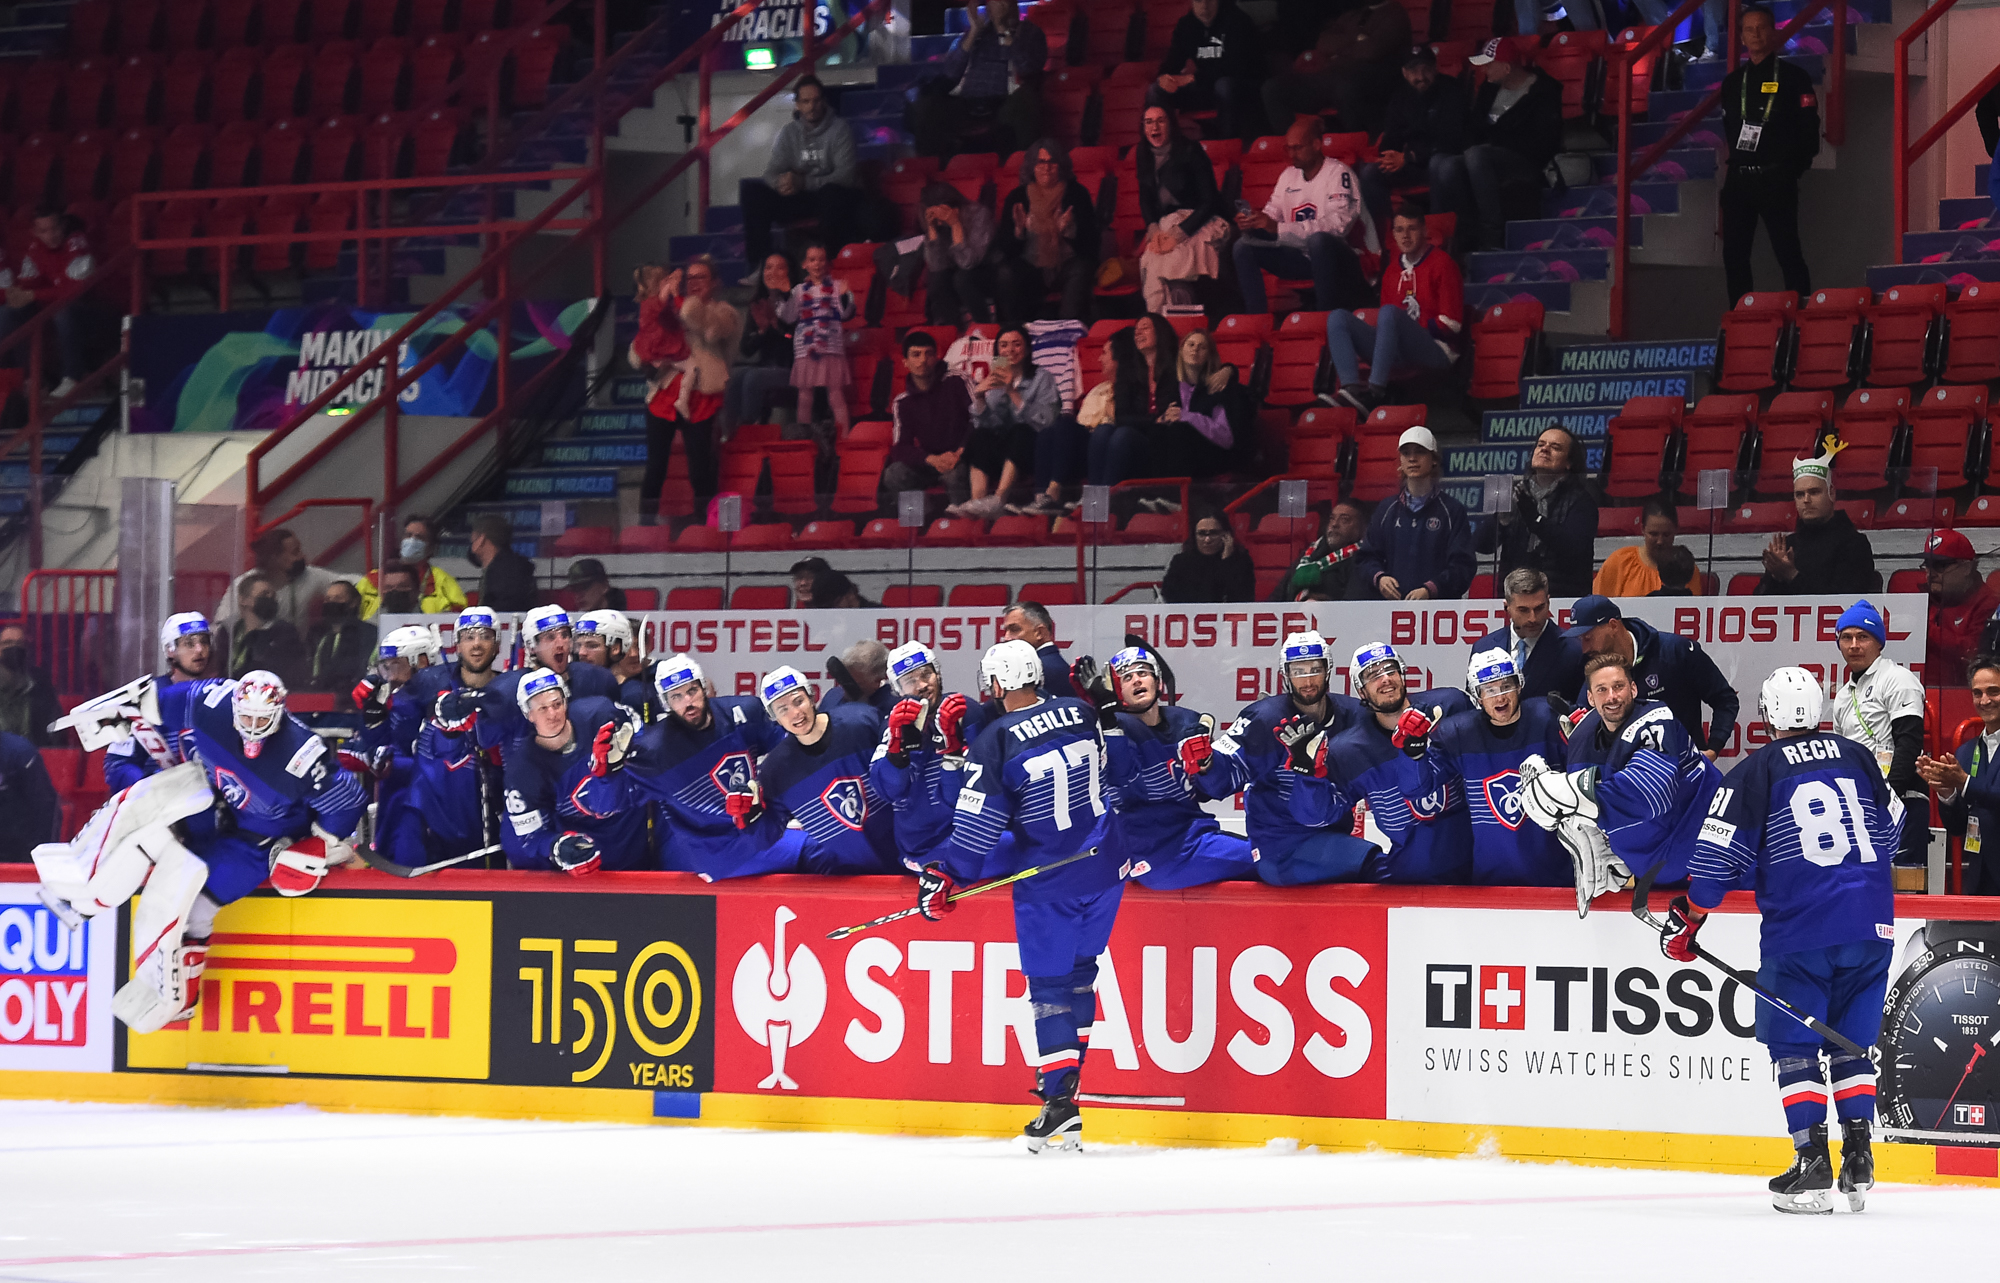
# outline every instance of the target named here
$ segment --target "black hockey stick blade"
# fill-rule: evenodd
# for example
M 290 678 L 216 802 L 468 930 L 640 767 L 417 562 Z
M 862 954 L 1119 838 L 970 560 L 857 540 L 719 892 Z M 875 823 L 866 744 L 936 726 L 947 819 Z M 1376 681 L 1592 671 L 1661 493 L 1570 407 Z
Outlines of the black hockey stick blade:
M 828 657 L 824 666 L 827 677 L 841 689 L 846 700 L 850 702 L 859 702 L 864 698 L 858 684 L 843 661 L 836 657 Z
M 1658 930 L 1663 924 L 1649 912 L 1649 896 L 1652 885 L 1665 861 L 1657 863 L 1644 874 L 1636 879 L 1631 906 L 1631 911 L 1636 918 Z
M 487 847 L 453 858 L 421 866 L 404 866 L 389 860 L 377 851 L 367 846 L 355 848 L 358 855 L 369 867 L 391 876 L 407 879 L 423 876 L 442 869 L 483 859 L 501 849 L 496 845 Z

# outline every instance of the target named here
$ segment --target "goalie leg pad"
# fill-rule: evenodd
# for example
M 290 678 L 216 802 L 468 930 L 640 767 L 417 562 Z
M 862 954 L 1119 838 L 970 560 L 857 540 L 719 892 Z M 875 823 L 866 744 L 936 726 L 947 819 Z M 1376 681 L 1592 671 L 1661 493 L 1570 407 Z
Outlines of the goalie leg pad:
M 1594 822 L 1571 814 L 1559 820 L 1555 828 L 1556 835 L 1572 859 L 1579 917 L 1587 916 L 1591 903 L 1598 896 L 1620 888 L 1630 876 L 1627 866 L 1614 854 L 1604 833 Z
M 151 874 L 131 916 L 135 960 L 133 977 L 113 995 L 113 1013 L 136 1032 L 152 1032 L 192 1011 L 197 992 L 190 981 L 197 981 L 206 955 L 206 933 L 192 944 L 185 940 L 188 924 L 208 875 L 208 865 L 183 846 L 163 824 L 154 828 L 134 843 L 151 862 Z
M 152 862 L 133 848 L 141 834 L 152 835 L 173 823 L 206 811 L 214 799 L 200 766 L 186 762 L 141 780 L 107 800 L 69 843 L 44 843 L 31 852 L 46 893 L 70 904 L 78 915 L 86 917 L 123 905 L 145 881 Z M 157 846 L 157 835 L 146 840 Z

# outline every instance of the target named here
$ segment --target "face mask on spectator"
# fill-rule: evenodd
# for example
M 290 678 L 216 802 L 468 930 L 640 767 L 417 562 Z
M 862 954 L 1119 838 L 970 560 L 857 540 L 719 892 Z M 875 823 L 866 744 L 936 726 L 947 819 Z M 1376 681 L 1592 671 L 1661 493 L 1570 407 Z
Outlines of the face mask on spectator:
M 417 593 L 413 590 L 397 590 L 384 593 L 382 599 L 382 610 L 392 613 L 413 613 L 417 610 L 419 602 Z
M 18 672 L 26 668 L 27 658 L 27 652 L 25 646 L 11 645 L 0 650 L 0 666 L 4 666 L 8 671 Z
M 322 615 L 328 621 L 337 623 L 352 618 L 354 614 L 354 607 L 352 603 L 344 601 L 330 601 L 323 604 Z
M 401 557 L 407 561 L 419 561 L 423 560 L 427 551 L 427 545 L 421 537 L 415 536 L 408 536 L 401 542 L 399 550 Z
M 278 604 L 274 596 L 267 595 L 253 598 L 250 604 L 251 613 L 258 619 L 267 622 L 274 619 L 278 612 Z

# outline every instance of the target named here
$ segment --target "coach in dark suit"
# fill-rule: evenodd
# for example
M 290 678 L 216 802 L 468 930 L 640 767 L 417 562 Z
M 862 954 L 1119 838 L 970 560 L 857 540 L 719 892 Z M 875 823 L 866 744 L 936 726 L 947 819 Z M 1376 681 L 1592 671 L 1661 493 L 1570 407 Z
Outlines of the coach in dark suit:
M 1552 625 L 1548 577 L 1539 569 L 1519 568 L 1509 572 L 1502 583 L 1510 624 L 1487 634 L 1471 644 L 1473 656 L 1491 650 L 1503 650 L 1513 657 L 1522 676 L 1524 697 L 1538 698 L 1551 693 L 1569 701 L 1582 686 L 1584 658 L 1578 642 Z
M 1963 893 L 2000 896 L 2000 820 L 2000 757 L 2000 660 L 1983 655 L 1971 661 L 1967 679 L 1972 689 L 1974 706 L 1983 723 L 1981 734 L 1956 750 L 1955 758 L 1918 758 L 1917 774 L 1937 791 L 1943 823 L 1948 832 L 1963 839 Z

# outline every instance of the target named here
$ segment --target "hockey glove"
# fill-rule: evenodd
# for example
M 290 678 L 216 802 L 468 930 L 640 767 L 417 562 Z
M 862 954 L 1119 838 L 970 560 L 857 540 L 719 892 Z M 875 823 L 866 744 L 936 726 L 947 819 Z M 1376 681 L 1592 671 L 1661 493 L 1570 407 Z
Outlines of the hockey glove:
M 1442 709 L 1434 709 L 1432 715 L 1428 716 L 1416 708 L 1409 708 L 1402 714 L 1392 735 L 1392 744 L 1413 760 L 1421 760 L 1425 755 L 1428 745 L 1428 735 Z
M 1707 917 L 1707 911 L 1695 908 L 1684 894 L 1675 896 L 1671 902 L 1666 920 L 1661 930 L 1661 949 L 1665 956 L 1676 961 L 1691 962 L 1698 959 L 1695 937 Z
M 1188 776 L 1204 775 L 1213 762 L 1213 748 L 1211 736 L 1205 732 L 1190 736 L 1180 741 L 1177 747 L 1178 759 L 1183 770 Z
M 1314 768 L 1315 750 L 1314 739 L 1322 733 L 1317 725 L 1302 716 L 1292 715 L 1283 719 L 1275 725 L 1272 732 L 1287 752 L 1289 769 L 1303 773 L 1311 773 Z
M 353 688 L 351 694 L 354 704 L 361 714 L 364 726 L 372 727 L 380 725 L 388 719 L 388 704 L 392 692 L 387 682 L 378 675 L 371 674 L 362 678 Z
M 969 703 L 962 693 L 953 693 L 944 698 L 937 711 L 937 726 L 947 754 L 963 754 L 966 746 L 961 734 L 962 725 L 969 710 Z
M 1100 667 L 1093 657 L 1086 655 L 1078 658 L 1071 666 L 1071 680 L 1087 702 L 1091 703 L 1097 711 L 1101 729 L 1110 729 L 1116 725 L 1116 716 L 1119 706 L 1116 674 Z
M 590 836 L 566 830 L 552 845 L 550 859 L 554 868 L 575 877 L 587 876 L 600 870 L 601 858 L 596 844 Z
M 932 862 L 918 872 L 918 910 L 924 918 L 931 921 L 940 921 L 955 909 L 955 905 L 950 898 L 956 888 L 954 880 L 938 863 Z
M 268 868 L 271 885 L 281 896 L 294 897 L 304 895 L 314 890 L 325 876 L 329 867 L 327 843 L 319 836 L 290 840 L 280 839 L 272 846 Z
M 899 769 L 908 769 L 911 754 L 921 746 L 921 737 L 918 728 L 923 719 L 925 707 L 920 700 L 906 699 L 897 703 L 892 709 L 888 719 L 887 758 Z
M 590 772 L 593 777 L 602 778 L 623 767 L 636 727 L 634 721 L 624 717 L 616 717 L 600 728 L 593 741 Z
M 1557 719 L 1558 729 L 1563 740 L 1567 742 L 1576 727 L 1591 711 L 1589 707 L 1577 708 L 1558 695 L 1551 693 L 1546 698 L 1550 709 Z
M 466 687 L 441 692 L 433 707 L 431 720 L 440 731 L 453 734 L 469 731 L 476 725 L 479 713 L 484 704 L 485 691 Z
M 387 777 L 393 767 L 394 751 L 391 745 L 383 745 L 371 750 L 356 750 L 344 748 L 336 750 L 336 758 L 342 768 L 366 780 L 373 780 Z
M 746 792 L 731 791 L 725 794 L 725 809 L 739 830 L 745 830 L 763 814 L 764 809 L 761 799 L 761 786 L 756 780 L 750 780 Z

